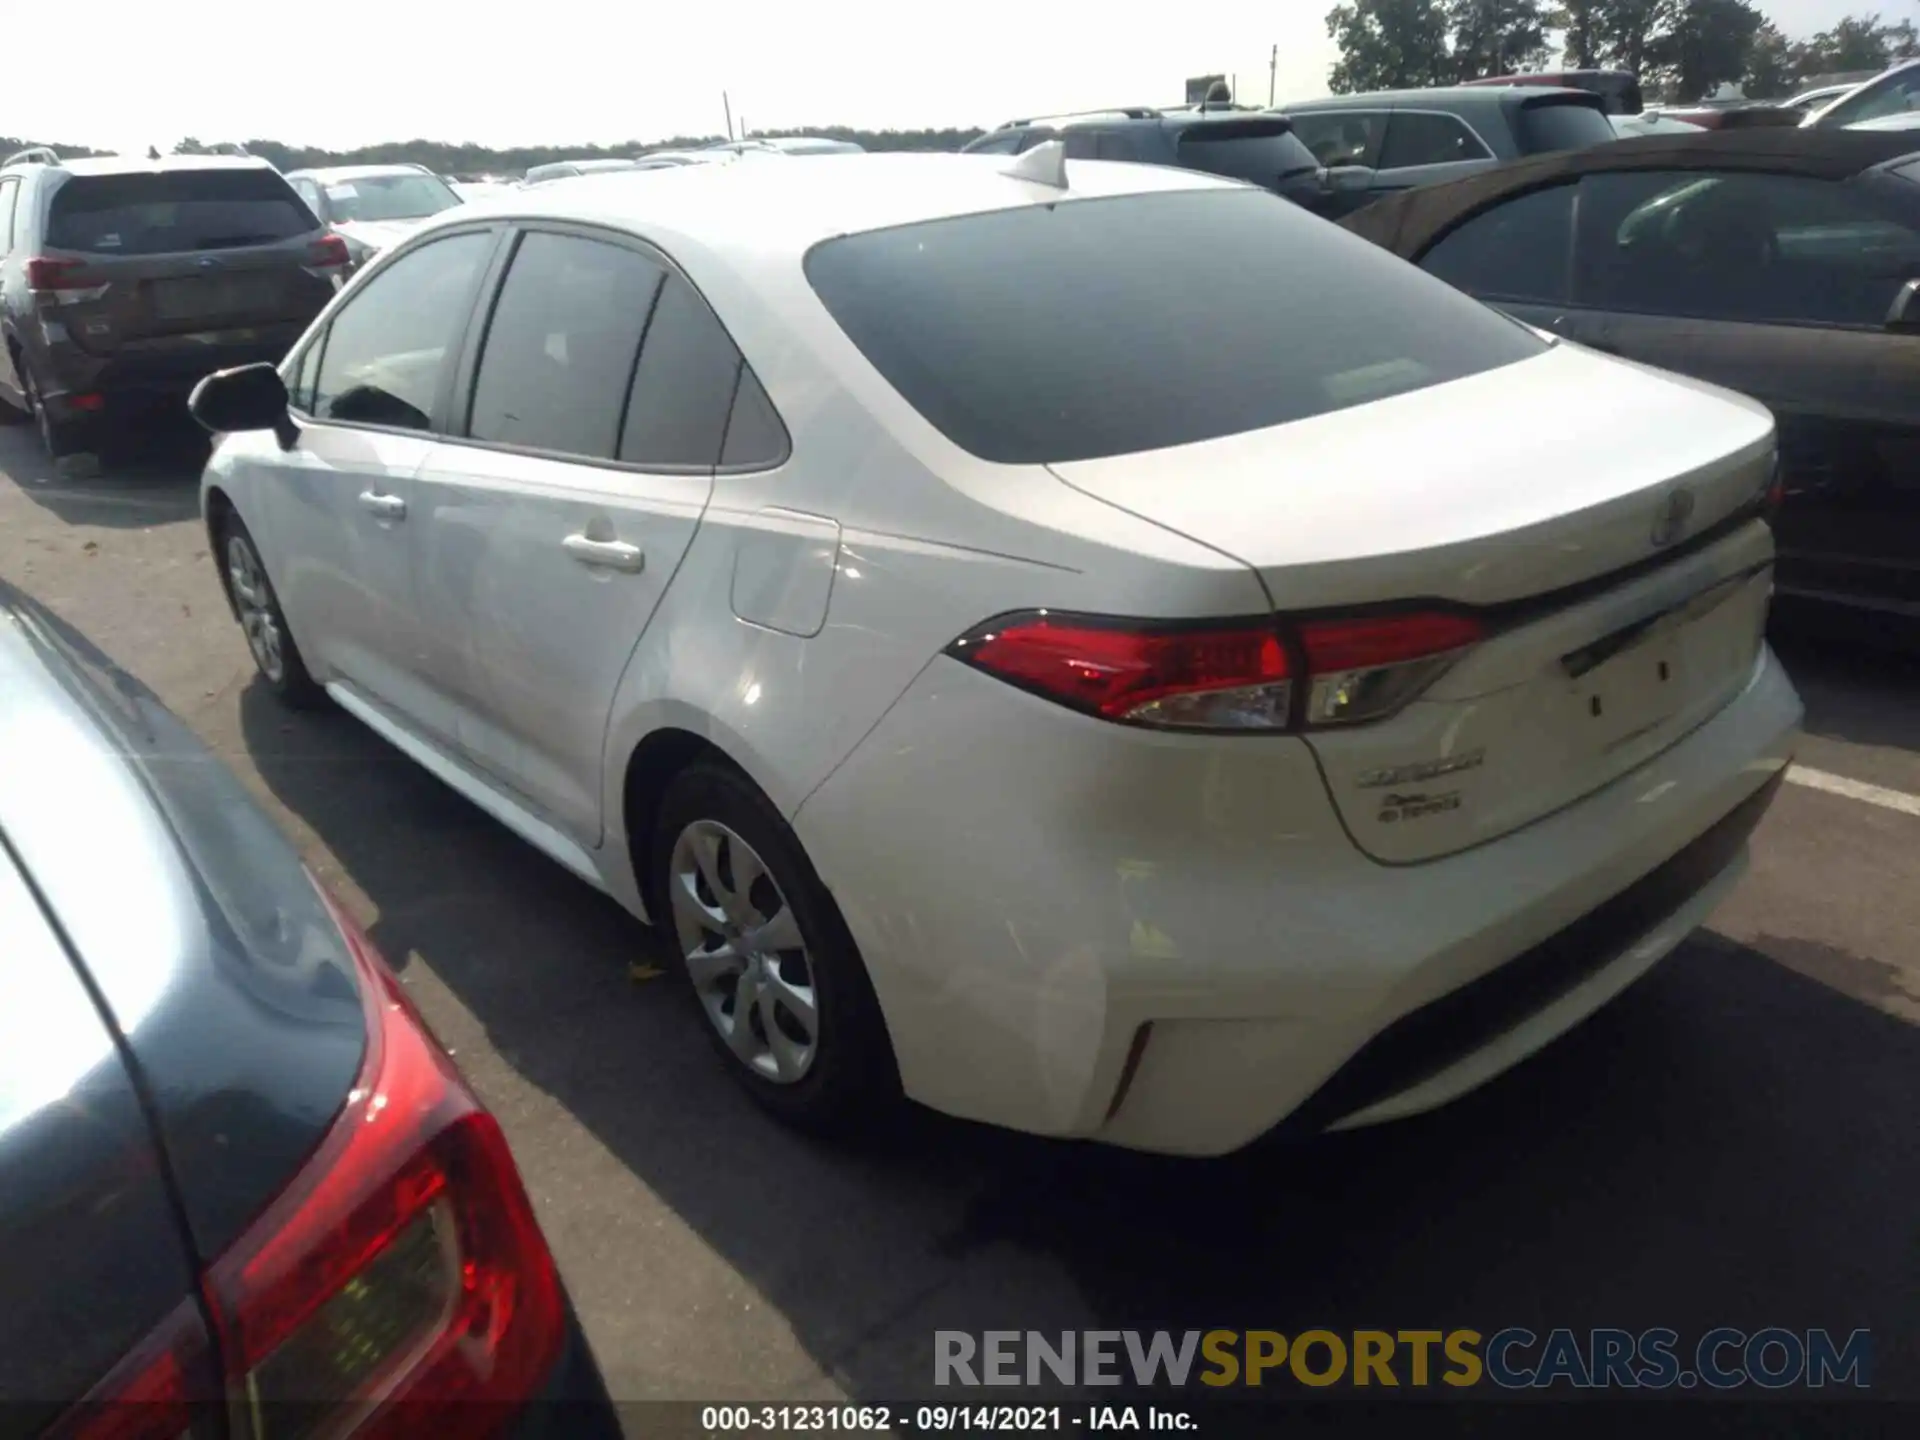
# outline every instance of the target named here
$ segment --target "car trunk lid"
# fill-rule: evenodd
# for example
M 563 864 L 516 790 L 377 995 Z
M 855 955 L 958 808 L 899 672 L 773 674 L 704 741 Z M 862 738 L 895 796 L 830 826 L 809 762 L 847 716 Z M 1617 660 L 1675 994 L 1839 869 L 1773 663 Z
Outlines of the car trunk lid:
M 1373 857 L 1398 864 L 1436 858 L 1512 831 L 1624 775 L 1721 708 L 1749 680 L 1760 644 L 1771 583 L 1772 540 L 1756 510 L 1772 475 L 1773 425 L 1762 407 L 1696 383 L 1560 346 L 1532 360 L 1282 427 L 1169 450 L 1052 466 L 1072 486 L 1243 560 L 1260 574 L 1278 614 L 1289 616 L 1438 610 L 1472 615 L 1484 633 L 1415 701 L 1381 721 L 1309 733 L 1332 799 L 1357 844 Z

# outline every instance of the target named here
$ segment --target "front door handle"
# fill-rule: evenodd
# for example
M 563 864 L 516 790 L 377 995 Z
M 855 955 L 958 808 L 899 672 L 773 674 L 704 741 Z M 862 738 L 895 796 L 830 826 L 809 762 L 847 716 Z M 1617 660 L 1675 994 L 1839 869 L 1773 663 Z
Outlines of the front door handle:
M 590 539 L 584 533 L 565 536 L 563 547 L 572 558 L 583 565 L 595 568 L 608 568 L 636 574 L 644 567 L 644 554 L 640 547 L 623 541 Z
M 359 493 L 358 502 L 361 507 L 381 519 L 392 520 L 404 519 L 406 514 L 406 502 L 401 497 L 381 494 L 370 490 Z

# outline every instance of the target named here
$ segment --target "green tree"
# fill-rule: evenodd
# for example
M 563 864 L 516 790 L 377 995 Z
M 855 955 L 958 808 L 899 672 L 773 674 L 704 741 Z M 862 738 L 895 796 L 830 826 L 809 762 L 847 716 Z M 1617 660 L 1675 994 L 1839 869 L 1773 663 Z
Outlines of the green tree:
M 1706 97 L 1720 85 L 1742 79 L 1747 72 L 1751 51 L 1765 18 L 1745 0 L 1679 0 L 1657 17 L 1657 31 L 1647 44 L 1647 69 L 1672 93 L 1684 101 Z
M 1896 60 L 1920 54 L 1920 33 L 1909 19 L 1885 25 L 1877 13 L 1844 18 L 1828 31 L 1821 32 L 1795 47 L 1795 58 L 1801 78 L 1819 75 L 1879 70 Z
M 1336 93 L 1419 87 L 1445 83 L 1453 78 L 1447 11 L 1441 0 L 1351 0 L 1327 14 L 1328 32 L 1341 53 L 1329 76 L 1329 87 Z
M 1799 77 L 1794 67 L 1793 46 L 1772 22 L 1763 22 L 1756 31 L 1748 53 L 1742 83 L 1743 92 L 1752 99 L 1784 98 L 1795 91 Z
M 1660 35 L 1663 23 L 1675 0 L 1597 0 L 1593 7 L 1595 58 L 1600 63 L 1629 71 L 1644 78 L 1648 72 L 1651 47 Z
M 1463 80 L 1510 74 L 1541 67 L 1547 57 L 1548 10 L 1544 0 L 1449 0 L 1446 12 L 1452 35 L 1452 79 Z
M 1565 0 L 1548 18 L 1548 25 L 1561 33 L 1565 63 L 1572 68 L 1592 68 L 1600 62 L 1599 14 L 1605 7 L 1605 0 Z

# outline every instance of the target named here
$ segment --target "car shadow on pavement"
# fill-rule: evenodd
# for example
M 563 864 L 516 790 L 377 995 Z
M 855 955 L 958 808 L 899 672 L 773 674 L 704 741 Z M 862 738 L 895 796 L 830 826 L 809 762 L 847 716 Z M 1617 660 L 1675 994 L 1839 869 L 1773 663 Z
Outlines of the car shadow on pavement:
M 264 783 L 321 839 L 375 912 L 370 935 L 399 967 L 420 956 L 498 1053 L 459 1051 L 511 1135 L 617 1398 L 831 1398 L 741 1348 L 740 1307 L 773 1306 L 811 1362 L 854 1398 L 886 1403 L 930 1393 L 935 1329 L 1436 1328 L 1670 1327 L 1695 1336 L 1714 1325 L 1869 1328 L 1878 1336 L 1874 1392 L 1920 1398 L 1920 1367 L 1905 1340 L 1920 1328 L 1911 1197 L 1920 1191 L 1920 1030 L 1715 935 L 1704 932 L 1606 1011 L 1507 1076 L 1435 1115 L 1203 1163 L 1021 1137 L 922 1113 L 886 1142 L 849 1150 L 802 1139 L 764 1118 L 724 1075 L 673 975 L 636 984 L 627 966 L 660 959 L 643 929 L 602 896 L 538 855 L 343 714 L 291 715 L 256 685 L 241 697 L 245 740 Z M 740 1278 L 725 1296 L 612 1186 L 580 1185 L 578 1149 L 554 1153 L 538 1117 L 557 1102 Z M 703 1389 L 674 1356 L 716 1356 Z M 543 1185 L 550 1156 L 569 1176 L 556 1194 Z
M 191 518 L 198 513 L 198 482 L 208 454 L 207 438 L 188 422 L 147 424 L 116 435 L 103 453 L 62 470 L 44 453 L 31 426 L 0 428 L 0 471 L 12 478 L 21 493 L 70 525 L 141 529 Z

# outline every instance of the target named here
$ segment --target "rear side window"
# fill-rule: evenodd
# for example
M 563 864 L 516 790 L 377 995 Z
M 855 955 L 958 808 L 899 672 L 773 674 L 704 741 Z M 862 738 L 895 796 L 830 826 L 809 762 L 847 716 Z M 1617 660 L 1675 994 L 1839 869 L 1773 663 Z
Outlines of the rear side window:
M 727 467 L 766 467 L 784 462 L 790 450 L 790 444 L 783 424 L 756 376 L 743 363 L 727 428 L 720 464 Z
M 52 195 L 47 238 L 48 248 L 99 254 L 148 255 L 268 244 L 297 237 L 315 228 L 314 218 L 281 175 L 264 169 L 176 170 L 124 175 L 72 177 Z
M 626 247 L 577 237 L 536 232 L 527 234 L 517 249 L 489 325 L 475 381 L 469 432 L 475 439 L 604 460 L 613 458 L 625 400 L 645 329 L 665 273 L 661 265 Z
M 1060 462 L 1158 449 L 1276 425 L 1449 381 L 1527 358 L 1544 348 L 1536 336 L 1386 252 L 1269 194 L 1241 189 L 1211 189 L 1020 207 L 832 239 L 809 252 L 806 273 L 827 309 L 880 373 L 934 426 L 975 456 L 1004 463 Z
M 670 276 L 662 291 L 639 358 L 618 456 L 628 463 L 676 468 L 718 465 L 741 359 L 726 332 L 691 285 L 677 276 Z
M 1290 128 L 1262 128 L 1255 124 L 1239 134 L 1236 126 L 1205 126 L 1188 130 L 1180 136 L 1177 151 L 1180 166 L 1271 188 L 1285 178 L 1318 168 L 1318 160 Z
M 1491 152 L 1459 117 L 1441 113 L 1396 111 L 1390 118 L 1378 165 L 1381 169 L 1399 169 L 1491 158 Z
M 1518 116 L 1517 137 L 1522 153 L 1529 154 L 1581 149 L 1617 140 L 1618 134 L 1600 106 L 1555 97 L 1549 100 L 1536 100 L 1524 104 Z
M 1523 195 L 1484 212 L 1460 225 L 1427 251 L 1419 262 L 1423 269 L 1457 287 L 1482 298 L 1551 302 L 1567 299 L 1571 252 L 1574 185 L 1565 184 Z

